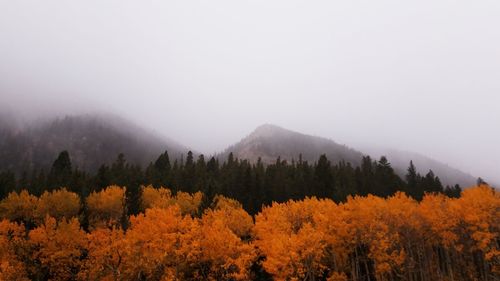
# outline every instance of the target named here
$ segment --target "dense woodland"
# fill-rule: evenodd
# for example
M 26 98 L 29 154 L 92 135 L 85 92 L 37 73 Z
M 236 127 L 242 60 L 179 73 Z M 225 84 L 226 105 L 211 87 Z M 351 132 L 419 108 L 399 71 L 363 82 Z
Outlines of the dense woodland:
M 127 216 L 126 188 L 112 186 L 92 193 L 83 200 L 76 194 L 65 189 L 47 191 L 37 197 L 25 191 L 12 192 L 0 202 L 0 280 L 340 280 L 498 280 L 500 276 L 500 194 L 488 186 L 484 185 L 463 191 L 460 198 L 450 198 L 441 194 L 426 194 L 420 202 L 399 192 L 387 198 L 372 196 L 354 196 L 339 204 L 329 199 L 306 198 L 267 205 L 255 216 L 249 215 L 236 200 L 218 196 L 206 205 L 205 196 L 201 193 L 173 192 L 167 188 L 142 187 L 138 215 Z
M 235 159 L 230 153 L 228 160 L 220 164 L 214 157 L 206 162 L 202 155 L 195 160 L 189 151 L 185 160 L 171 162 L 166 151 L 145 169 L 128 163 L 122 153 L 111 166 L 103 165 L 94 176 L 72 167 L 68 152 L 62 151 L 49 170 L 25 172 L 19 178 L 10 172 L 1 172 L 0 231 L 0 280 L 368 280 L 498 280 L 500 276 L 500 193 L 479 180 L 480 186 L 461 191 L 459 186 L 445 188 L 431 171 L 422 177 L 411 162 L 405 180 L 398 177 L 384 156 L 378 162 L 364 156 L 358 168 L 344 162 L 333 164 L 323 155 L 312 165 L 300 159 L 289 163 L 278 158 L 272 166 Z
M 175 192 L 179 191 L 192 192 L 201 191 L 210 202 L 216 194 L 233 198 L 242 203 L 243 207 L 251 214 L 256 214 L 263 205 L 268 205 L 274 202 L 284 202 L 290 199 L 302 199 L 308 196 L 315 196 L 319 198 L 329 198 L 337 202 L 345 201 L 349 195 L 366 195 L 370 194 L 383 197 L 389 196 L 398 191 L 403 191 L 419 201 L 426 192 L 444 193 L 452 197 L 459 196 L 461 188 L 457 185 L 443 187 L 438 177 L 431 170 L 425 175 L 420 175 L 413 164 L 409 163 L 407 174 L 403 180 L 395 173 L 388 160 L 384 157 L 376 161 L 367 156 L 360 160 L 361 165 L 355 167 L 346 162 L 332 163 L 323 155 L 314 163 L 309 163 L 300 158 L 295 161 L 288 162 L 278 158 L 274 164 L 266 165 L 259 161 L 253 164 L 248 161 L 234 158 L 232 154 L 221 164 L 214 156 L 207 161 L 202 154 L 196 160 L 190 151 L 185 159 L 170 161 L 167 151 L 160 155 L 154 163 L 150 163 L 145 169 L 138 165 L 129 164 L 123 154 L 119 154 L 111 165 L 102 165 L 94 175 L 73 167 L 68 151 L 64 151 L 59 154 L 49 171 L 39 170 L 25 171 L 16 177 L 14 173 L 6 171 L 0 173 L 0 199 L 5 197 L 9 192 L 24 189 L 35 195 L 41 195 L 44 191 L 64 187 L 84 198 L 93 192 L 110 185 L 127 186 L 127 205 L 128 215 L 138 214 L 141 185 L 165 186 Z

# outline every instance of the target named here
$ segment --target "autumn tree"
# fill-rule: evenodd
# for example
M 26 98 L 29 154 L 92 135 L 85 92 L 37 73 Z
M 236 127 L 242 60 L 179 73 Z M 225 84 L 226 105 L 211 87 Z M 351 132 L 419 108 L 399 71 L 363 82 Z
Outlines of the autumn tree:
M 87 234 L 88 246 L 88 254 L 84 262 L 82 270 L 78 273 L 78 280 L 123 280 L 123 273 L 125 264 L 124 259 L 127 251 L 124 231 L 118 228 L 98 228 Z
M 157 208 L 147 209 L 144 214 L 140 214 L 130 217 L 130 227 L 126 233 L 122 256 L 122 266 L 121 274 L 125 280 L 136 279 L 159 280 L 162 278 L 168 278 L 165 280 L 180 279 L 184 279 L 186 263 L 186 258 L 179 259 L 179 250 L 184 242 L 184 235 L 197 225 L 197 221 L 188 216 L 182 216 L 179 206 L 173 206 L 166 208 Z
M 104 227 L 111 227 L 119 225 L 121 222 L 125 213 L 125 189 L 118 186 L 110 186 L 98 192 L 92 192 L 86 199 L 86 203 L 88 214 L 89 225 L 93 228 Z
M 21 222 L 29 227 L 33 225 L 35 220 L 35 215 L 36 207 L 38 202 L 38 198 L 30 194 L 26 190 L 22 190 L 20 193 L 14 192 L 9 193 L 9 195 L 0 202 L 0 218 L 9 220 L 15 222 Z
M 29 280 L 25 265 L 18 255 L 26 246 L 25 235 L 25 227 L 21 224 L 16 223 L 6 220 L 2 220 L 0 223 L 0 280 L 25 281 Z
M 58 222 L 54 218 L 46 216 L 44 224 L 29 232 L 29 241 L 33 248 L 33 259 L 34 261 L 32 271 L 37 280 L 43 279 L 48 280 L 74 280 L 79 272 L 82 265 L 82 257 L 87 247 L 87 239 L 86 235 L 80 228 L 79 221 L 75 218 L 68 220 L 64 219 Z
M 315 210 L 322 209 L 321 205 L 326 202 L 313 198 L 309 198 L 302 201 L 290 201 L 286 203 L 274 203 L 269 207 L 264 207 L 261 213 L 256 216 L 255 230 L 256 234 L 256 245 L 264 256 L 263 266 L 265 270 L 273 275 L 276 279 L 281 280 L 299 279 L 306 280 L 315 280 L 324 274 L 327 269 L 325 265 L 322 261 L 326 254 L 327 247 L 325 234 L 317 230 L 313 219 Z
M 36 209 L 36 218 L 39 223 L 43 222 L 47 215 L 55 218 L 59 220 L 63 218 L 68 218 L 77 217 L 80 211 L 81 205 L 79 196 L 75 193 L 67 191 L 64 187 L 62 189 L 50 191 L 46 191 L 42 194 L 37 202 Z

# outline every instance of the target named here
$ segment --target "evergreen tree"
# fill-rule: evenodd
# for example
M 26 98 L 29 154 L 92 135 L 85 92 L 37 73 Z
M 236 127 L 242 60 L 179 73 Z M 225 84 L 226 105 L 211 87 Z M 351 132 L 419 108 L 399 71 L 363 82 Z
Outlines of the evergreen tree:
M 195 182 L 196 184 L 195 175 L 195 166 L 193 154 L 190 150 L 187 154 L 186 161 L 183 168 L 182 179 L 182 188 L 187 191 L 190 192 L 194 192 L 195 190 Z
M 395 174 L 393 169 L 391 165 L 385 156 L 382 156 L 376 165 L 375 174 L 375 183 L 376 189 L 374 190 L 374 194 L 380 196 L 385 197 L 394 194 L 397 190 L 401 188 L 402 183 L 399 179 L 399 177 Z
M 460 186 L 460 185 L 457 184 L 453 186 L 446 186 L 446 188 L 444 190 L 444 194 L 449 197 L 452 198 L 458 198 L 461 196 L 461 192 L 462 190 Z
M 62 187 L 67 187 L 71 183 L 72 171 L 72 167 L 68 151 L 62 151 L 58 156 L 56 160 L 54 161 L 48 176 L 47 189 L 51 190 Z
M 158 186 L 169 187 L 171 184 L 169 179 L 171 167 L 169 156 L 167 151 L 166 151 L 160 155 L 157 159 L 154 164 L 153 181 L 152 183 L 156 186 Z
M 406 193 L 416 199 L 419 200 L 422 198 L 423 194 L 422 186 L 421 185 L 421 177 L 418 173 L 412 161 L 410 161 L 410 165 L 407 171 L 407 173 L 405 177 L 407 185 Z
M 314 172 L 314 190 L 313 195 L 317 196 L 321 198 L 332 198 L 335 193 L 334 188 L 334 181 L 333 177 L 331 163 L 323 153 L 320 157 L 316 165 Z
M 9 171 L 5 171 L 0 173 L 0 200 L 7 196 L 10 192 L 14 191 L 16 187 L 16 183 L 15 174 Z
M 376 163 L 373 162 L 370 156 L 363 156 L 361 164 L 359 177 L 359 182 L 358 191 L 360 195 L 376 194 L 375 179 L 375 171 Z

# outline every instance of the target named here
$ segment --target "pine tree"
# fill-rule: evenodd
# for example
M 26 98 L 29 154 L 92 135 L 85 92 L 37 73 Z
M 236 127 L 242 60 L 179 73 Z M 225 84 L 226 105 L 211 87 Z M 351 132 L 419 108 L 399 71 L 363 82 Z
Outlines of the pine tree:
M 182 178 L 183 189 L 188 192 L 194 192 L 195 190 L 195 166 L 193 154 L 190 150 L 187 154 L 186 161 L 183 168 Z
M 47 189 L 51 190 L 62 187 L 67 187 L 70 183 L 72 175 L 72 167 L 68 151 L 62 151 L 54 162 L 49 173 L 48 178 Z
M 7 194 L 15 190 L 16 184 L 15 174 L 9 171 L 5 171 L 0 173 L 0 200 L 7 196 Z
M 153 181 L 152 183 L 158 187 L 160 186 L 169 187 L 171 184 L 169 179 L 171 167 L 169 156 L 167 151 L 166 151 L 160 155 L 157 159 L 154 164 L 154 170 Z
M 320 157 L 316 165 L 314 172 L 314 181 L 315 185 L 314 191 L 314 195 L 323 198 L 332 198 L 335 193 L 334 188 L 334 181 L 333 177 L 331 163 L 323 153 Z
M 410 165 L 407 171 L 407 173 L 405 177 L 407 185 L 406 193 L 416 199 L 419 200 L 421 199 L 423 195 L 423 191 L 421 189 L 421 177 L 417 172 L 416 168 L 413 163 L 414 162 L 410 161 Z

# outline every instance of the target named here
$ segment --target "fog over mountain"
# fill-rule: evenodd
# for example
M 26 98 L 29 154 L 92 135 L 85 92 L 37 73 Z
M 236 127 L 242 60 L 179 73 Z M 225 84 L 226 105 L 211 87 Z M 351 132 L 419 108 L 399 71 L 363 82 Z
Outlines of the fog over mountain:
M 265 124 L 258 127 L 249 135 L 237 143 L 227 148 L 219 157 L 225 160 L 230 152 L 236 157 L 240 159 L 247 159 L 254 163 L 260 158 L 264 164 L 274 163 L 278 157 L 289 162 L 293 160 L 297 161 L 301 159 L 312 163 L 318 160 L 319 156 L 324 154 L 333 162 L 345 161 L 357 166 L 361 163 L 362 153 L 354 150 L 344 145 L 338 144 L 331 140 L 319 137 L 311 136 L 288 130 L 272 124 Z
M 70 153 L 71 160 L 74 166 L 88 172 L 96 172 L 100 165 L 112 163 L 121 152 L 130 163 L 145 166 L 166 150 L 174 158 L 179 158 L 188 151 L 188 148 L 181 145 L 172 140 L 154 133 L 119 117 L 107 114 L 108 115 L 88 115 L 68 116 L 24 125 L 16 127 L 9 124 L 0 124 L 0 170 L 10 170 L 19 173 L 35 169 L 49 171 L 52 163 L 61 151 L 66 150 Z
M 166 136 L 207 155 L 221 153 L 261 124 L 270 123 L 300 133 L 330 139 L 363 152 L 363 147 L 380 147 L 417 153 L 491 182 L 500 182 L 499 160 L 500 156 L 500 30 L 500 2 L 492 0 L 478 1 L 423 1 L 405 2 L 393 0 L 369 1 L 229 1 L 155 1 L 149 2 L 124 0 L 100 1 L 0 1 L 0 111 L 16 118 L 1 116 L 0 124 L 18 128 L 59 117 L 107 112 L 120 116 L 157 135 Z M 147 133 L 140 133 L 147 139 L 156 139 Z
M 443 184 L 450 185 L 459 184 L 466 187 L 471 186 L 475 184 L 476 178 L 471 175 L 443 163 L 420 154 L 389 149 L 376 148 L 372 147 L 368 148 L 364 148 L 358 151 L 345 145 L 341 145 L 332 140 L 320 137 L 307 135 L 292 131 L 270 124 L 265 124 L 257 128 L 249 135 L 237 143 L 229 147 L 220 156 L 223 160 L 231 153 L 240 159 L 247 159 L 255 163 L 260 157 L 263 163 L 274 163 L 279 156 L 282 160 L 293 161 L 303 160 L 313 163 L 319 159 L 320 155 L 325 154 L 332 163 L 337 163 L 341 161 L 349 162 L 355 166 L 359 166 L 363 156 L 371 156 L 374 160 L 378 160 L 382 156 L 386 156 L 397 173 L 403 178 L 407 172 L 410 161 L 413 161 L 420 173 L 424 175 L 431 170 L 440 177 Z

